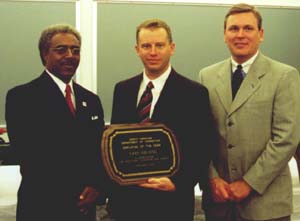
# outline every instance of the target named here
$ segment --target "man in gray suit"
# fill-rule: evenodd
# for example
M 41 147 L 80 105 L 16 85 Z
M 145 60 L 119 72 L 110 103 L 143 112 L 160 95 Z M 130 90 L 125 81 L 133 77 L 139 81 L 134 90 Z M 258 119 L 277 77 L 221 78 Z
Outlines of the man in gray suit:
M 300 143 L 297 149 L 296 153 L 294 157 L 296 161 L 298 169 L 299 179 L 300 182 Z
M 224 39 L 231 53 L 231 58 L 200 70 L 199 81 L 208 88 L 213 116 L 218 130 L 219 140 L 217 156 L 211 164 L 209 173 L 210 179 L 210 191 L 203 192 L 203 205 L 206 215 L 206 220 L 211 221 L 278 220 L 282 221 L 289 220 L 292 212 L 292 188 L 291 177 L 288 162 L 295 153 L 300 136 L 300 79 L 298 71 L 294 68 L 271 59 L 262 54 L 259 50 L 259 44 L 263 41 L 264 35 L 261 14 L 253 7 L 246 4 L 237 4 L 230 9 L 225 18 L 224 27 Z

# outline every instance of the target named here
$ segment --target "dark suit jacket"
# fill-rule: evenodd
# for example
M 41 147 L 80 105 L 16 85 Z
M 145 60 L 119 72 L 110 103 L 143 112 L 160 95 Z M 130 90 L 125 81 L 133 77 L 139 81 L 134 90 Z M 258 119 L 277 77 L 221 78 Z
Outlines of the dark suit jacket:
M 77 206 L 78 198 L 80 193 L 86 185 L 99 186 L 101 182 L 100 151 L 100 143 L 104 125 L 102 108 L 99 97 L 88 91 L 74 82 L 74 92 L 76 99 L 76 118 L 72 116 L 64 97 L 58 87 L 45 71 L 40 77 L 26 84 L 11 89 L 7 94 L 6 107 L 6 119 L 9 138 L 13 149 L 20 164 L 22 179 L 18 194 L 17 220 L 32 221 L 39 220 L 80 220 Z
M 170 75 L 166 82 L 154 109 L 151 121 L 163 123 L 173 131 L 178 140 L 182 157 L 179 172 L 171 178 L 176 187 L 176 192 L 168 192 L 158 191 L 141 188 L 135 186 L 127 187 L 115 187 L 110 198 L 110 207 L 117 220 L 185 220 L 183 221 L 193 220 L 194 202 L 194 187 L 199 179 L 202 187 L 207 183 L 207 173 L 208 163 L 211 157 L 212 143 L 212 130 L 211 116 L 207 89 L 199 84 L 184 77 L 172 70 Z M 114 92 L 112 116 L 111 123 L 138 123 L 136 110 L 137 96 L 140 84 L 142 80 L 142 73 L 132 78 L 116 84 Z

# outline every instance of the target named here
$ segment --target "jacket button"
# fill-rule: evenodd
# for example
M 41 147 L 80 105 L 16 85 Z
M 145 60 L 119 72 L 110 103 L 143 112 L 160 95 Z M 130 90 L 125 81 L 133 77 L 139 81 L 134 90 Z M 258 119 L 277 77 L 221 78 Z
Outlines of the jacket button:
M 237 168 L 233 167 L 231 169 L 232 172 L 236 172 L 237 170 Z
M 230 127 L 235 124 L 231 121 L 229 121 L 228 124 L 229 128 Z
M 228 144 L 228 148 L 230 149 L 234 147 L 234 145 L 232 144 Z

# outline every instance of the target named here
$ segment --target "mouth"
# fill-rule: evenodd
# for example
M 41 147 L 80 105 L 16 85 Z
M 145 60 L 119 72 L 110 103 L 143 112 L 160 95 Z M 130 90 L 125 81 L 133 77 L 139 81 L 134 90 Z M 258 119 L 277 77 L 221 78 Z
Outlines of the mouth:
M 235 47 L 239 48 L 243 48 L 247 46 L 249 44 L 245 43 L 237 42 L 238 43 L 234 43 Z
M 147 62 L 151 64 L 156 64 L 160 62 L 160 60 L 154 59 L 148 59 Z
M 61 66 L 66 69 L 73 69 L 77 68 L 77 66 L 76 62 L 69 61 L 65 61 L 61 63 Z
M 73 68 L 76 67 L 72 64 L 64 64 L 63 67 L 68 68 Z

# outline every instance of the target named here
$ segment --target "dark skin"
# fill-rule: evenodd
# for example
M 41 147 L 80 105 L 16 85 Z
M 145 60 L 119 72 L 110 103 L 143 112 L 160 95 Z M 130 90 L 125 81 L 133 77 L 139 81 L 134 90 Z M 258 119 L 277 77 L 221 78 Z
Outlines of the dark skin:
M 80 43 L 78 39 L 74 35 L 70 33 L 58 33 L 51 38 L 49 50 L 43 54 L 43 58 L 45 62 L 45 68 L 65 83 L 69 83 L 74 75 L 79 64 L 80 60 Z M 78 200 L 78 206 L 80 210 L 83 214 L 87 214 L 91 205 L 95 202 L 97 198 L 100 194 L 94 187 L 87 186 L 80 195 Z
M 69 83 L 75 73 L 80 61 L 80 53 L 79 53 L 74 53 L 75 49 L 79 49 L 80 52 L 80 43 L 78 39 L 72 34 L 68 33 L 58 33 L 52 37 L 50 43 L 50 47 L 47 52 L 44 53 L 43 56 L 45 63 L 45 68 L 53 74 L 64 82 Z

